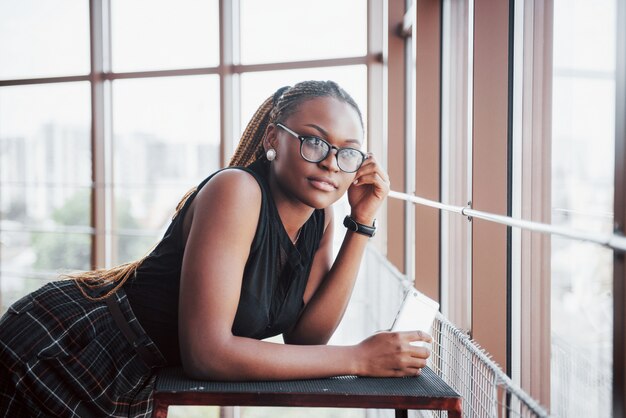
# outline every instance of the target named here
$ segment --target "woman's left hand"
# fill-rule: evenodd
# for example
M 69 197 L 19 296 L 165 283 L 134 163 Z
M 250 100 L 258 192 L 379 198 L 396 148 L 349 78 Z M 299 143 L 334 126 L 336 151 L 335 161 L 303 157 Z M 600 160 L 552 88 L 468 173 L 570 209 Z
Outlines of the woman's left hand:
M 370 153 L 357 172 L 354 180 L 348 190 L 348 200 L 351 207 L 351 215 L 356 221 L 367 225 L 371 225 L 380 206 L 390 190 L 390 183 L 388 175 L 377 162 L 374 156 Z

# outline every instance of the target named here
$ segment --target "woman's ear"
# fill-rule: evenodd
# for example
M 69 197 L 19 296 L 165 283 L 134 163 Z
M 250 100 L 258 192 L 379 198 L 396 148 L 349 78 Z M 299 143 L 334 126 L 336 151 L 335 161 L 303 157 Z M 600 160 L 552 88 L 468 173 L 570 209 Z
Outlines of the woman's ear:
M 263 140 L 263 146 L 265 151 L 272 149 L 277 149 L 277 128 L 275 124 L 272 123 L 267 126 Z

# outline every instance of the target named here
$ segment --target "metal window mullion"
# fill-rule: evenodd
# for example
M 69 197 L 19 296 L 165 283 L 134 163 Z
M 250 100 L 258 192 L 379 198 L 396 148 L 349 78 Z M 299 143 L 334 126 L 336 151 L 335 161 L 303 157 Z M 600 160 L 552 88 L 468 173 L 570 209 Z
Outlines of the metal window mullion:
M 219 0 L 219 43 L 220 51 L 218 68 L 220 92 L 220 166 L 225 167 L 228 163 L 228 159 L 232 152 L 236 135 L 239 129 L 240 102 L 239 87 L 239 75 L 234 73 L 234 66 L 240 62 L 240 42 L 240 0 Z M 225 407 L 220 405 L 220 418 L 239 418 L 241 414 L 240 406 Z
M 367 79 L 367 150 L 373 153 L 386 170 L 387 166 L 387 131 L 386 126 L 387 104 L 385 99 L 389 93 L 384 81 L 386 70 L 381 60 L 375 59 L 375 57 L 383 57 L 386 46 L 384 42 L 385 36 L 385 27 L 388 17 L 388 5 L 387 0 L 367 0 L 367 59 L 366 63 Z M 388 244 L 387 234 L 380 234 L 371 242 L 382 254 L 387 254 Z M 386 231 L 388 223 L 387 218 L 387 205 L 383 205 L 379 212 L 379 227 Z M 373 118 L 372 115 L 379 115 Z
M 451 94 L 452 90 L 452 64 L 453 60 L 452 39 L 456 33 L 455 28 L 452 24 L 452 5 L 450 0 L 442 0 L 442 29 L 441 41 L 442 45 L 441 60 L 441 175 L 440 201 L 449 202 L 453 200 L 451 182 L 451 160 L 452 147 L 451 149 L 452 111 L 453 98 Z M 450 269 L 451 262 L 450 215 L 444 212 L 441 217 L 441 231 L 440 235 L 441 245 L 441 276 L 440 301 L 441 311 L 447 318 L 451 318 L 450 311 L 452 298 L 450 292 L 452 279 Z
M 219 0 L 220 14 L 220 60 L 218 70 L 220 77 L 220 131 L 221 135 L 220 146 L 220 166 L 224 167 L 228 162 L 228 158 L 232 153 L 239 130 L 240 103 L 239 86 L 239 76 L 234 71 L 234 67 L 240 63 L 240 0 Z
M 93 229 L 91 260 L 92 268 L 103 268 L 106 264 L 106 211 L 107 203 L 105 185 L 106 168 L 105 159 L 105 94 L 103 73 L 105 68 L 104 58 L 105 40 L 105 34 L 109 31 L 104 29 L 107 24 L 104 9 L 108 10 L 108 1 L 90 0 L 90 74 L 89 78 L 91 91 L 91 137 L 92 159 L 92 194 L 91 221 Z
M 524 53 L 524 1 L 515 1 L 514 6 L 514 22 L 513 73 L 513 95 L 512 144 L 513 148 L 512 153 L 513 157 L 512 166 L 512 200 L 511 217 L 516 218 L 521 217 L 522 209 L 522 152 L 523 118 L 523 78 L 525 66 Z M 514 228 L 511 233 L 512 237 L 511 248 L 511 289 L 510 293 L 511 301 L 511 340 L 509 341 L 511 357 L 510 362 L 511 378 L 517 384 L 521 385 L 522 329 L 522 273 L 521 269 L 522 251 L 522 231 Z M 531 124 L 527 129 L 533 129 Z
M 468 199 L 467 205 L 471 207 L 471 202 L 473 198 L 473 108 L 474 99 L 473 97 L 474 61 L 474 0 L 468 0 L 468 25 L 467 48 L 467 123 L 466 131 L 467 133 L 466 164 L 467 171 L 466 178 L 466 195 Z M 466 246 L 467 250 L 466 259 L 466 289 L 470 290 L 467 293 L 465 318 L 469 326 L 467 331 L 472 335 L 473 311 L 472 303 L 473 269 L 473 223 L 469 222 L 468 226 Z
M 416 100 L 415 81 L 416 72 L 415 68 L 416 44 L 416 24 L 411 25 L 411 37 L 407 38 L 405 54 L 407 58 L 405 61 L 406 66 L 405 81 L 405 91 L 411 92 L 405 97 L 405 133 L 406 131 L 405 142 L 406 156 L 405 165 L 406 171 L 405 176 L 405 189 L 408 194 L 414 195 L 416 191 L 415 186 L 416 181 L 415 176 L 415 158 L 416 139 L 415 134 L 416 130 L 415 113 Z M 415 206 L 407 202 L 405 209 L 405 223 L 406 227 L 405 240 L 405 268 L 406 276 L 414 282 L 415 272 Z M 409 10 L 414 12 L 414 8 Z

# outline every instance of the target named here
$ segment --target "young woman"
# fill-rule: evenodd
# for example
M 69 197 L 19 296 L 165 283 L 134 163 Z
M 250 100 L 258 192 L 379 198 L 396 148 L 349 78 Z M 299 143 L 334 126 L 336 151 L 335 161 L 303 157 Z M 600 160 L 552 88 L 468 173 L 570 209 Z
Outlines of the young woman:
M 429 355 L 428 349 L 409 345 L 413 341 L 430 341 L 430 336 L 421 332 L 380 332 L 351 347 L 325 345 L 339 323 L 347 305 L 367 241 L 374 234 L 376 213 L 389 191 L 389 178 L 373 155 L 361 152 L 364 132 L 361 114 L 353 99 L 334 82 L 307 81 L 279 90 L 262 104 L 247 127 L 229 167 L 210 176 L 183 198 L 163 239 L 145 259 L 112 269 L 89 272 L 49 284 L 16 302 L 0 320 L 0 410 L 7 416 L 150 416 L 154 368 L 180 363 L 191 378 L 224 380 L 257 380 L 314 378 L 348 374 L 366 376 L 417 376 Z M 333 212 L 330 206 L 347 192 L 351 211 L 344 221 L 348 229 L 336 260 L 332 260 Z M 261 340 L 282 333 L 286 345 Z

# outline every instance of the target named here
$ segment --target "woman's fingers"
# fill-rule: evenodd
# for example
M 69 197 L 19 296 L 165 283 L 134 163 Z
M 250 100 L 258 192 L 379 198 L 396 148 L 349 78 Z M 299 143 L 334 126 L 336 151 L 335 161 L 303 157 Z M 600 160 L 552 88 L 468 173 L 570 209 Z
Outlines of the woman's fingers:
M 378 173 L 374 173 L 359 177 L 355 182 L 356 186 L 370 185 L 374 187 L 374 193 L 378 198 L 383 199 L 387 194 L 389 190 L 389 185 L 382 179 Z
M 360 168 L 357 172 L 355 179 L 357 183 L 361 182 L 361 178 L 370 174 L 377 173 L 380 177 L 384 183 L 389 183 L 389 179 L 388 175 L 376 161 L 374 157 L 370 157 L 372 158 L 367 159 Z
M 405 331 L 403 332 L 381 332 L 373 335 L 359 344 L 360 352 L 364 354 L 363 374 L 373 376 L 413 376 L 419 374 L 421 369 L 426 366 L 431 351 L 426 347 L 413 346 L 416 341 L 427 342 L 432 342 L 431 336 L 422 331 Z
M 369 172 L 376 171 L 380 173 L 382 177 L 388 180 L 387 174 L 373 156 L 364 161 L 364 162 L 361 166 L 357 172 L 357 177 L 362 174 L 365 174 Z
M 430 356 L 430 350 L 425 347 L 415 346 L 411 344 L 417 341 L 428 342 L 432 342 L 432 339 L 430 335 L 422 331 L 407 331 L 398 333 L 403 343 L 405 356 L 400 360 L 403 366 L 400 370 L 406 375 L 417 375 L 421 369 L 427 365 L 427 360 Z
M 423 331 L 419 330 L 414 330 L 416 331 L 401 331 L 398 333 L 407 338 L 410 342 L 421 341 L 429 343 L 432 343 L 433 340 L 431 336 L 427 333 Z

